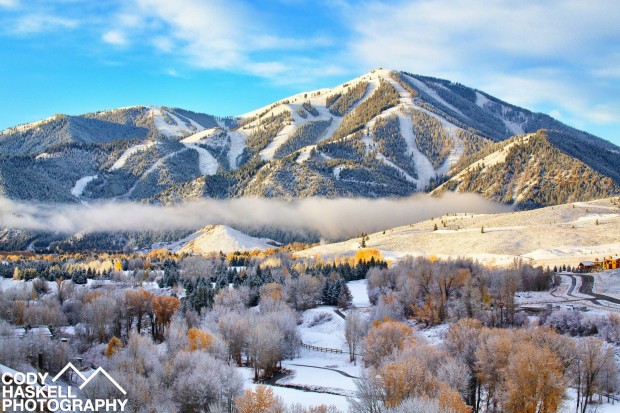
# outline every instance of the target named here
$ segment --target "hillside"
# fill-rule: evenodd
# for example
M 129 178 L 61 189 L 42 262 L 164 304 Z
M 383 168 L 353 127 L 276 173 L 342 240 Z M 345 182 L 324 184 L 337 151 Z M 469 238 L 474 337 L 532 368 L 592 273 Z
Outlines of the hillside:
M 525 211 L 497 214 L 483 214 L 479 215 L 456 213 L 409 225 L 370 234 L 365 247 L 380 250 L 386 258 L 397 259 L 407 255 L 444 258 L 469 257 L 490 265 L 510 266 L 516 258 L 535 265 L 551 266 L 565 264 L 576 265 L 582 260 L 620 254 L 620 199 L 613 198 L 588 202 L 580 202 L 543 208 L 532 211 Z M 312 257 L 318 254 L 327 257 L 354 255 L 360 248 L 360 237 L 342 242 L 314 247 L 297 253 L 303 257 Z
M 58 115 L 45 120 L 8 129 L 0 133 L 0 194 L 8 198 L 52 202 L 85 202 L 98 199 L 115 199 L 167 204 L 187 199 L 204 197 L 221 198 L 255 196 L 291 199 L 313 196 L 332 197 L 399 197 L 434 188 L 451 177 L 441 188 L 478 192 L 489 198 L 516 204 L 523 209 L 577 200 L 583 201 L 616 194 L 620 180 L 620 167 L 616 159 L 620 149 L 609 142 L 569 127 L 543 114 L 534 113 L 499 100 L 483 92 L 441 79 L 388 70 L 377 69 L 336 87 L 300 93 L 237 117 L 219 118 L 182 109 L 157 106 L 138 106 L 74 116 Z M 523 184 L 523 179 L 537 172 L 534 160 L 522 171 L 514 164 L 506 164 L 512 176 L 502 178 L 501 188 L 494 183 L 503 171 L 487 168 L 478 176 L 463 177 L 463 172 L 484 158 L 509 145 L 513 136 L 535 133 L 541 129 L 548 129 L 544 153 L 553 153 L 553 171 L 544 166 L 546 174 L 531 184 Z M 524 157 L 542 145 L 534 146 L 512 145 L 510 150 L 522 149 Z M 566 174 L 559 190 L 552 179 Z
M 453 169 L 451 178 L 433 191 L 438 194 L 446 190 L 479 193 L 485 197 L 496 201 L 515 205 L 518 209 L 530 209 L 550 205 L 556 205 L 581 200 L 597 199 L 615 193 L 620 193 L 620 188 L 617 183 L 620 182 L 620 162 L 617 157 L 604 151 L 594 151 L 587 153 L 585 144 L 572 156 L 561 149 L 564 142 L 570 141 L 571 137 L 560 132 L 543 130 L 533 134 L 521 135 L 488 147 L 484 150 L 462 160 Z
M 226 253 L 238 251 L 242 251 L 263 250 L 273 248 L 280 245 L 272 240 L 264 238 L 256 238 L 234 229 L 223 225 L 209 225 L 202 228 L 185 238 L 176 242 L 159 244 L 154 245 L 155 248 L 166 248 L 173 252 L 195 254 L 207 254 L 213 252 L 217 253 L 220 252 Z

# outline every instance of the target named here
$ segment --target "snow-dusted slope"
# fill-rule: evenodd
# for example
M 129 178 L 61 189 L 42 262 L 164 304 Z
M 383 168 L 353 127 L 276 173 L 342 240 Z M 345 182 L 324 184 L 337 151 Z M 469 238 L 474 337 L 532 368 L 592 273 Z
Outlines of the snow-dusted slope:
M 535 265 L 552 266 L 565 264 L 573 266 L 582 261 L 620 253 L 620 209 L 608 199 L 549 207 L 530 211 L 495 214 L 478 214 L 462 213 L 452 214 L 413 224 L 371 234 L 366 242 L 367 247 L 380 250 L 387 259 L 399 259 L 406 255 L 447 258 L 468 257 L 490 265 L 511 266 L 516 258 Z M 352 256 L 359 250 L 359 238 L 341 242 L 317 246 L 300 252 L 295 255 L 310 258 L 320 254 L 325 257 Z
M 620 148 L 586 133 L 570 128 L 547 116 L 511 105 L 481 91 L 445 80 L 386 69 L 376 69 L 334 87 L 298 93 L 234 118 L 219 118 L 178 108 L 162 106 L 134 106 L 74 116 L 63 115 L 5 130 L 0 136 L 0 158 L 16 156 L 0 165 L 0 192 L 10 198 L 72 202 L 83 189 L 81 178 L 98 174 L 88 197 L 114 199 L 130 196 L 137 200 L 164 201 L 188 199 L 198 196 L 215 197 L 259 196 L 297 198 L 313 196 L 346 197 L 397 197 L 408 196 L 448 177 L 453 178 L 465 161 L 482 159 L 473 155 L 495 141 L 504 141 L 517 134 L 534 133 L 540 129 L 558 130 L 564 137 L 548 142 L 612 181 L 615 185 L 569 199 L 585 200 L 612 195 L 620 182 L 620 170 L 616 161 Z M 466 189 L 489 197 L 499 191 L 488 179 Z M 485 171 L 501 162 L 502 154 L 494 154 L 476 165 L 485 165 Z M 514 198 L 523 199 L 521 188 L 532 186 L 524 181 L 513 191 Z M 558 168 L 555 177 L 571 174 L 566 168 Z M 574 188 L 589 187 L 583 178 L 574 184 Z M 462 174 L 449 182 L 461 188 Z M 152 175 L 164 165 L 161 177 Z M 539 199 L 553 199 L 544 193 Z
M 123 153 L 109 169 L 110 172 L 121 168 L 125 165 L 128 158 L 132 155 L 140 151 L 145 150 L 158 143 L 151 141 L 145 143 L 132 146 L 123 152 Z
M 209 225 L 202 228 L 187 238 L 178 243 L 167 246 L 172 250 L 182 253 L 201 254 L 206 254 L 210 252 L 217 252 L 221 251 L 225 253 L 237 251 L 266 250 L 265 249 L 273 248 L 278 244 L 272 240 L 264 238 L 256 238 L 234 229 L 223 225 Z
M 180 137 L 188 135 L 193 132 L 204 130 L 202 126 L 196 122 L 188 118 L 182 119 L 177 116 L 170 111 L 162 107 L 155 106 L 150 108 L 150 114 L 153 118 L 154 126 L 164 135 L 168 137 Z

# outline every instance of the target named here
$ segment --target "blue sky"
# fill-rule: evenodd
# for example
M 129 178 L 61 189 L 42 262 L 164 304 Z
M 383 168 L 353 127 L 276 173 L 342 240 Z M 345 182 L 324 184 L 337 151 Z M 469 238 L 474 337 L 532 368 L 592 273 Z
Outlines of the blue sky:
M 620 6 L 616 0 L 485 1 L 459 0 L 383 1 L 323 1 L 279 0 L 246 2 L 235 0 L 117 0 L 96 1 L 74 0 L 0 0 L 0 129 L 62 113 L 73 114 L 139 104 L 176 106 L 217 115 L 237 115 L 300 91 L 336 85 L 378 66 L 451 79 L 480 89 L 509 102 L 549 114 L 569 124 L 620 144 Z

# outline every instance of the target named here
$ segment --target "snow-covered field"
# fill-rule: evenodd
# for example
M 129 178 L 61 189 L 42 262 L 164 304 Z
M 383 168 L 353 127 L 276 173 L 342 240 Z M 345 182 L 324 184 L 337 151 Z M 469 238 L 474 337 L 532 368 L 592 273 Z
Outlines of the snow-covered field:
M 422 222 L 370 234 L 366 247 L 380 250 L 387 259 L 400 259 L 406 255 L 445 258 L 468 257 L 491 266 L 507 267 L 514 264 L 515 259 L 541 266 L 567 265 L 576 266 L 580 261 L 620 254 L 620 241 L 617 235 L 620 231 L 620 217 L 615 206 L 608 199 L 588 202 L 562 205 L 527 211 L 492 214 L 471 214 L 459 213 L 446 215 Z M 318 254 L 330 258 L 336 256 L 353 256 L 358 251 L 359 239 L 352 239 L 346 241 L 318 246 L 299 252 L 298 256 L 310 258 Z M 439 230 L 434 230 L 436 224 Z
M 335 406 L 344 412 L 348 412 L 348 403 L 345 396 L 322 393 L 318 393 L 285 387 L 275 386 L 271 386 L 275 394 L 283 399 L 287 404 L 298 403 L 306 407 L 314 406 L 322 404 L 331 405 Z M 238 368 L 245 380 L 245 387 L 254 389 L 258 384 L 253 383 L 253 371 L 248 368 Z
M 620 270 L 611 270 L 592 274 L 595 280 L 594 285 L 594 292 L 615 297 L 620 299 Z
M 365 278 L 364 280 L 360 280 L 348 282 L 347 285 L 353 297 L 352 305 L 356 307 L 370 307 L 370 304 L 367 292 L 367 281 Z

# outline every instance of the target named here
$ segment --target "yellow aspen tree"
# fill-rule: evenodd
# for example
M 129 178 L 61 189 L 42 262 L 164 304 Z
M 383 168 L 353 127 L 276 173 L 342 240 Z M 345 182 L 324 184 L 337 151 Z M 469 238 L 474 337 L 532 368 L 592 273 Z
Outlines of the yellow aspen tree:
M 213 336 L 206 332 L 195 327 L 188 329 L 188 351 L 207 350 L 210 348 L 213 342 Z
M 104 354 L 107 358 L 111 358 L 118 350 L 122 348 L 123 344 L 121 340 L 118 338 L 114 336 L 108 343 L 108 344 L 105 351 L 104 350 Z
M 504 381 L 503 386 L 504 396 L 503 411 L 507 413 L 554 413 L 559 410 L 565 393 L 565 382 L 562 365 L 558 357 L 546 348 L 542 348 L 527 342 L 522 342 L 510 357 L 509 362 L 504 372 Z

